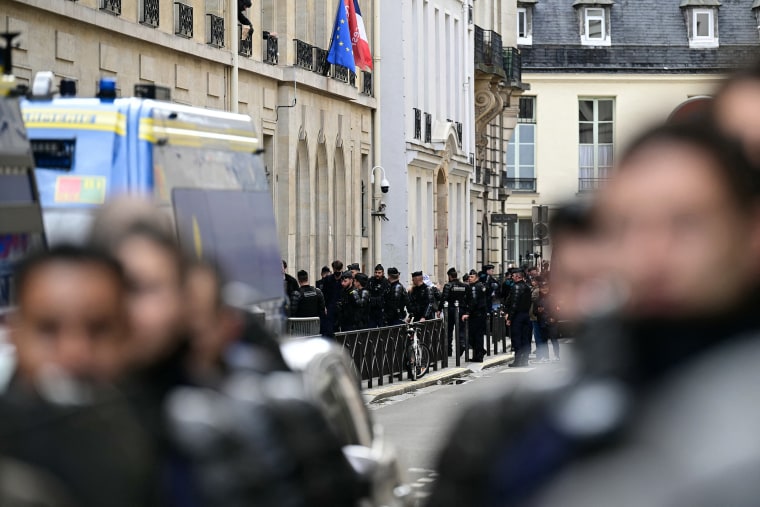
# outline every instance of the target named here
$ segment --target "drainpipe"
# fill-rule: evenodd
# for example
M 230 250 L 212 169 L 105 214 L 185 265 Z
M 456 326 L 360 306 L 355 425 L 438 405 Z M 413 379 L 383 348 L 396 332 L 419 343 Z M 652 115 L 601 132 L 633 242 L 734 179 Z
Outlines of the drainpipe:
M 229 0 L 230 24 L 230 32 L 232 59 L 231 92 L 231 97 L 230 112 L 238 113 L 239 95 L 239 37 L 237 27 L 237 0 Z

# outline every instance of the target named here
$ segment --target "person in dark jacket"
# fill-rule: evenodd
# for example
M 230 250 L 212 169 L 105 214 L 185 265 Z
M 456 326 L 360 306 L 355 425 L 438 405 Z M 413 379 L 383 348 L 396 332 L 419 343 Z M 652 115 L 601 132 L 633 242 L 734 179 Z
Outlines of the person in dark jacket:
M 243 30 L 241 39 L 246 40 L 253 32 L 253 26 L 251 22 L 245 14 L 245 10 L 252 6 L 252 0 L 238 0 L 238 23 L 243 26 Z
M 448 350 L 448 354 L 452 356 L 453 350 L 453 334 L 457 318 L 457 314 L 461 316 L 467 314 L 467 308 L 466 304 L 468 288 L 465 284 L 460 281 L 456 269 L 452 267 L 446 272 L 450 280 L 444 286 L 442 294 L 442 301 L 448 304 L 447 326 Z M 466 345 L 461 339 L 461 331 L 458 338 L 460 346 L 460 353 L 464 352 Z
M 367 289 L 370 295 L 369 316 L 369 327 L 373 328 L 385 326 L 386 322 L 384 311 L 387 291 L 390 289 L 390 283 L 386 277 L 384 268 L 380 263 L 375 268 L 374 277 L 368 280 Z
M 472 360 L 475 362 L 482 362 L 485 355 L 484 336 L 486 331 L 487 299 L 486 293 L 488 289 L 480 280 L 478 273 L 473 270 L 470 273 L 470 281 L 467 305 L 467 312 L 463 317 L 463 321 L 467 321 L 469 336 L 469 345 L 472 350 L 473 355 Z
M 356 316 L 356 323 L 357 329 L 364 329 L 368 328 L 368 311 L 370 303 L 370 293 L 366 288 L 370 279 L 366 274 L 358 273 L 354 278 L 354 289 L 358 292 L 359 302 L 359 306 L 361 309 Z
M 489 312 L 493 312 L 498 306 L 500 302 L 500 290 L 499 283 L 494 276 L 494 265 L 490 264 L 483 265 L 483 271 L 486 275 L 486 279 L 484 283 L 487 289 L 487 306 Z
M 389 289 L 386 294 L 385 309 L 386 323 L 390 326 L 401 325 L 406 317 L 409 300 L 408 292 L 399 279 L 400 273 L 396 267 L 388 268 Z
M 298 282 L 294 277 L 287 273 L 287 263 L 283 258 L 282 263 L 282 269 L 284 288 L 285 294 L 289 301 L 291 295 L 294 291 L 298 290 L 299 286 Z
M 423 280 L 423 271 L 412 272 L 412 279 L 413 287 L 411 288 L 408 307 L 411 318 L 413 322 L 419 322 L 434 318 L 434 301 L 429 289 Z
M 325 314 L 325 301 L 321 290 L 309 285 L 308 273 L 303 269 L 297 273 L 298 280 L 300 287 L 291 294 L 291 316 L 297 318 L 312 318 L 317 317 L 322 318 Z
M 354 277 L 351 271 L 346 271 L 341 275 L 342 290 L 341 299 L 338 304 L 338 322 L 340 331 L 345 332 L 357 330 L 361 328 L 361 314 L 366 312 L 366 305 L 367 301 L 362 296 L 362 290 L 355 288 Z
M 513 367 L 521 367 L 528 366 L 531 344 L 532 327 L 529 314 L 531 306 L 531 289 L 525 281 L 524 273 L 520 270 L 513 272 L 513 278 L 514 284 L 509 298 L 510 304 L 506 311 L 505 317 L 506 323 L 510 328 L 512 343 L 515 349 L 515 360 L 508 366 Z
M 324 328 L 322 332 L 323 336 L 333 336 L 338 328 L 338 319 L 337 312 L 338 302 L 340 301 L 342 292 L 341 279 L 343 267 L 343 263 L 339 260 L 332 261 L 333 274 L 323 279 L 323 285 L 322 290 L 325 298 L 327 315 L 324 324 Z

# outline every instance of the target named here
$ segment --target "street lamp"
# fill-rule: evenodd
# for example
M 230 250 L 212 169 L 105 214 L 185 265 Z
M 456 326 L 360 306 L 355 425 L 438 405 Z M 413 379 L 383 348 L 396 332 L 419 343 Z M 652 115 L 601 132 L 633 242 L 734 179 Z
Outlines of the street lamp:
M 374 174 L 376 169 L 380 169 L 382 173 L 382 179 L 380 183 L 382 193 L 388 193 L 390 186 L 389 181 L 387 180 L 384 168 L 381 166 L 374 166 L 371 170 L 371 184 L 375 184 L 375 179 Z

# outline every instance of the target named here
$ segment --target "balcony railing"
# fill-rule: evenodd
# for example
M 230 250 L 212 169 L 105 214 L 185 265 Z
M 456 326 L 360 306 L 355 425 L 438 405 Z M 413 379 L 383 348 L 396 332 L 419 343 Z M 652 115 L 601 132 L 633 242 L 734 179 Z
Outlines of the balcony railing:
M 421 133 L 422 129 L 422 114 L 420 109 L 414 107 L 414 139 L 421 140 L 423 135 Z
M 120 15 L 122 11 L 122 4 L 121 0 L 100 0 L 100 10 L 116 15 Z
M 480 165 L 476 165 L 475 170 L 475 183 L 481 183 L 482 181 L 482 172 L 483 174 L 482 168 Z
M 243 39 L 243 25 L 238 24 L 238 32 L 239 44 L 238 51 L 240 56 L 251 57 L 252 53 L 252 42 L 253 30 L 249 30 L 247 37 Z
M 500 34 L 491 30 L 484 30 L 480 27 L 475 25 L 474 43 L 475 63 L 498 69 L 503 69 L 503 56 L 502 39 Z
M 314 47 L 314 57 L 313 55 L 314 61 L 314 72 L 319 74 L 325 76 L 329 75 L 330 71 L 331 65 L 327 60 L 328 55 L 328 51 L 322 48 Z
M 429 113 L 425 113 L 425 137 L 424 142 L 429 144 L 432 140 L 432 115 Z
M 179 2 L 174 2 L 174 33 L 177 35 L 188 38 L 193 38 L 193 7 Z
M 159 26 L 159 0 L 141 0 L 140 5 L 139 22 L 144 25 L 149 26 L 154 28 Z
M 348 68 L 340 65 L 333 65 L 333 76 L 332 74 L 333 79 L 346 83 L 350 82 L 349 81 L 349 76 L 350 72 Z
M 461 147 L 462 146 L 463 138 L 463 126 L 461 122 L 456 122 L 455 124 L 455 128 L 457 135 L 457 139 L 460 146 Z
M 269 32 L 264 32 L 263 36 L 265 37 L 266 42 L 264 46 L 264 54 L 263 59 L 264 63 L 267 63 L 273 65 L 277 65 L 279 60 L 279 53 L 278 40 L 277 36 L 273 35 Z
M 503 53 L 503 67 L 506 74 L 508 84 L 519 85 L 522 83 L 521 78 L 522 69 L 521 54 L 519 49 L 515 48 L 504 48 Z
M 369 96 L 373 96 L 373 76 L 371 72 L 362 71 L 362 94 Z
M 534 178 L 506 178 L 506 188 L 507 188 L 515 192 L 536 192 L 536 184 L 537 180 Z
M 603 187 L 607 182 L 609 178 L 579 178 L 579 184 L 578 191 L 582 193 L 585 192 L 589 192 L 597 190 Z
M 224 47 L 224 40 L 225 36 L 224 25 L 224 18 L 213 14 L 207 13 L 206 18 L 206 43 L 209 45 L 220 48 Z
M 297 39 L 295 40 L 296 48 L 296 66 L 309 70 L 314 70 L 314 47 L 306 42 Z

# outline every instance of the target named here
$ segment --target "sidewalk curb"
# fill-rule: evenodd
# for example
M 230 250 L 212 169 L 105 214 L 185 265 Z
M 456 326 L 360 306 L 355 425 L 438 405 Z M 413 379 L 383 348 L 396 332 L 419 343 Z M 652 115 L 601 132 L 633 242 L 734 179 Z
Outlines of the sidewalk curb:
M 434 372 L 428 374 L 420 380 L 414 381 L 405 380 L 388 385 L 375 387 L 368 389 L 362 391 L 362 396 L 366 405 L 391 397 L 409 393 L 433 385 L 445 383 L 455 378 L 471 374 L 472 373 L 503 364 L 512 360 L 514 356 L 510 353 L 487 357 L 483 363 L 465 363 L 465 366 L 459 367 L 450 367 Z

